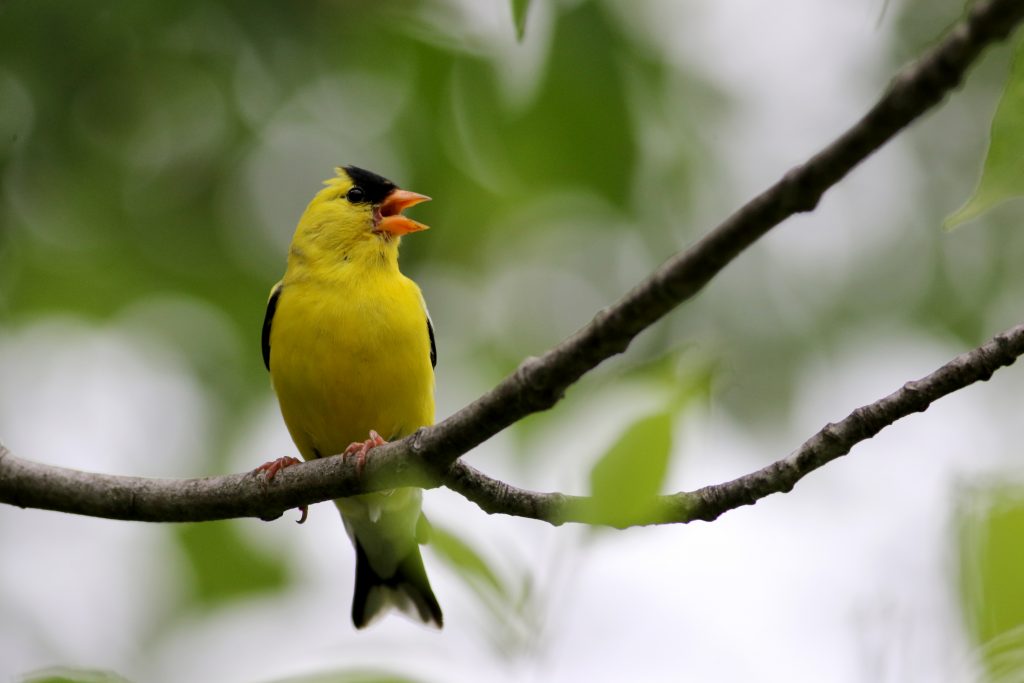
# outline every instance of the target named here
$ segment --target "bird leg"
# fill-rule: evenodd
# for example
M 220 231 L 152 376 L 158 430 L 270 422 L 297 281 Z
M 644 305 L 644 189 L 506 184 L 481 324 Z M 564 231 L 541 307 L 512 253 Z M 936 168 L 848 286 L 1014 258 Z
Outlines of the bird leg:
M 341 455 L 344 457 L 356 456 L 357 473 L 361 478 L 368 452 L 374 448 L 389 443 L 384 439 L 374 430 L 370 430 L 369 434 L 370 438 L 361 442 L 354 442 L 349 445 Z
M 297 458 L 289 456 L 285 456 L 266 462 L 256 468 L 252 473 L 264 472 L 266 481 L 272 481 L 278 472 L 283 469 L 295 465 L 300 464 L 302 461 Z M 303 505 L 298 508 L 301 514 L 297 524 L 303 524 L 308 516 L 308 505 Z

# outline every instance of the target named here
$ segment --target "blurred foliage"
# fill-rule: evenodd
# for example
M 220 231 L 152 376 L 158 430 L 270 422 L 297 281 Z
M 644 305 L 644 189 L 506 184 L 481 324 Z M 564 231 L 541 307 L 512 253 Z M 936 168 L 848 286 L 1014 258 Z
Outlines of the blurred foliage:
M 961 591 L 968 629 L 979 651 L 990 681 L 1019 681 L 1024 674 L 1024 595 L 1024 490 L 1020 485 L 1000 484 L 989 487 L 968 490 L 963 493 L 959 511 Z
M 311 676 L 307 676 L 282 679 L 274 683 L 420 683 L 423 679 L 410 677 L 402 674 L 398 674 L 382 671 L 340 671 L 336 672 L 328 672 Z
M 62 667 L 41 672 L 32 673 L 21 679 L 21 683 L 129 683 L 128 679 L 111 672 L 66 668 Z
M 281 679 L 273 683 L 422 683 L 423 679 L 385 671 L 331 671 L 310 676 L 292 677 Z M 102 672 L 64 668 L 28 675 L 20 683 L 130 683 L 129 680 L 111 672 Z
M 976 218 L 999 203 L 1024 195 L 1024 102 L 1024 38 L 1017 40 L 1012 67 L 1000 102 L 993 118 L 988 150 L 979 184 L 971 198 L 960 208 L 946 219 L 946 229 L 951 229 Z
M 521 50 L 546 54 L 544 62 L 516 79 L 495 77 L 496 64 L 477 37 L 438 35 L 443 5 L 414 11 L 411 3 L 309 2 L 287 7 L 270 3 L 189 1 L 150 8 L 126 1 L 92 4 L 14 0 L 0 6 L 0 168 L 3 178 L 0 314 L 13 322 L 60 309 L 105 319 L 131 303 L 170 293 L 208 302 L 235 327 L 238 341 L 256 339 L 267 289 L 280 274 L 291 229 L 304 203 L 335 164 L 359 163 L 441 199 L 416 211 L 437 230 L 404 251 L 404 261 L 414 273 L 422 260 L 441 269 L 447 262 L 481 270 L 481 244 L 491 240 L 487 225 L 515 222 L 511 253 L 532 232 L 552 230 L 550 219 L 532 225 L 524 209 L 547 197 L 582 195 L 599 212 L 587 227 L 611 230 L 622 218 L 606 211 L 646 207 L 634 204 L 638 152 L 633 133 L 643 113 L 629 110 L 633 93 L 641 82 L 658 110 L 665 86 L 681 76 L 642 56 L 627 59 L 630 38 L 598 2 L 579 3 L 560 18 L 549 45 L 524 45 Z M 232 386 L 231 400 L 243 400 L 266 382 L 250 343 L 238 348 L 244 384 Z M 540 341 L 546 346 L 588 318 L 583 309 Z M 658 170 L 677 180 L 686 177 L 690 159 L 685 156 Z M 504 372 L 522 353 L 514 338 L 503 345 L 511 354 L 493 358 Z M 642 223 L 631 226 L 663 243 L 662 226 Z M 601 299 L 619 294 L 621 283 L 609 282 Z M 673 207 L 687 186 L 673 183 Z M 191 360 L 204 363 L 202 346 Z
M 518 39 L 522 41 L 525 31 L 525 27 L 530 5 L 530 0 L 510 0 L 512 13 Z
M 259 551 L 243 539 L 238 530 L 238 522 L 225 521 L 202 524 L 181 525 L 174 527 L 178 540 L 191 570 L 193 596 L 197 603 L 206 608 L 215 607 L 221 602 L 284 587 L 290 578 L 282 556 Z
M 437 554 L 464 576 L 480 591 L 500 599 L 504 598 L 508 592 L 496 573 L 491 568 L 487 560 L 478 553 L 465 541 L 452 531 L 446 530 L 435 525 L 431 530 L 429 541 L 432 548 Z
M 435 524 L 431 528 L 429 543 L 432 554 L 442 560 L 462 578 L 488 616 L 484 623 L 484 631 L 494 651 L 503 657 L 510 658 L 533 648 L 542 637 L 543 630 L 540 616 L 544 611 L 532 589 L 529 575 L 523 575 L 523 569 L 506 564 L 500 573 L 485 556 L 454 530 L 440 527 Z

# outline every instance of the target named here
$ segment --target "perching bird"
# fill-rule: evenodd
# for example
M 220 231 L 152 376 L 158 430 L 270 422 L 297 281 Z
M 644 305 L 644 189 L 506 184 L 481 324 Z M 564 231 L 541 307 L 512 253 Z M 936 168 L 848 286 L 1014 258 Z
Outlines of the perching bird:
M 291 244 L 284 278 L 271 290 L 262 335 L 263 356 L 289 433 L 305 460 L 342 453 L 357 456 L 361 465 L 371 448 L 408 435 L 434 420 L 434 368 L 436 356 L 433 328 L 420 288 L 397 267 L 400 236 L 428 228 L 400 213 L 429 197 L 400 189 L 380 175 L 347 165 L 313 198 L 300 219 Z M 400 488 L 391 491 L 354 496 L 335 501 L 356 551 L 356 575 L 351 619 L 360 629 L 391 606 L 440 629 L 443 615 L 427 578 L 419 547 L 426 523 L 421 510 L 422 489 Z M 293 458 L 282 458 L 260 467 L 271 478 L 280 468 L 299 461 Z

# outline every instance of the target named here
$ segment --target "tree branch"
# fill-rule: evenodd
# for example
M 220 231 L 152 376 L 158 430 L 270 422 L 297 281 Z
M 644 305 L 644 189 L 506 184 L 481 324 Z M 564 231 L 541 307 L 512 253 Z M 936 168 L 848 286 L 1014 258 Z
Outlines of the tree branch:
M 849 453 L 856 444 L 871 438 L 896 421 L 911 414 L 924 411 L 935 401 L 978 381 L 987 381 L 997 369 L 1013 364 L 1024 352 L 1024 323 L 1002 333 L 972 351 L 960 355 L 927 376 L 905 384 L 897 391 L 873 403 L 856 409 L 841 421 L 828 424 L 787 457 L 732 481 L 657 498 L 642 516 L 630 520 L 612 516 L 591 498 L 554 493 L 539 493 L 517 488 L 490 478 L 462 462 L 456 463 L 444 479 L 444 484 L 474 502 L 488 513 L 499 513 L 542 520 L 557 525 L 569 522 L 625 526 L 691 522 L 697 520 L 712 521 L 725 512 L 746 505 L 751 505 L 770 494 L 790 491 L 801 478 L 829 462 Z
M 458 486 L 482 493 L 465 482 L 476 481 L 470 468 L 455 463 L 459 457 L 523 417 L 552 407 L 572 384 L 603 361 L 625 350 L 638 334 L 699 291 L 732 260 L 765 233 L 793 214 L 814 209 L 824 192 L 916 118 L 942 100 L 986 46 L 1006 37 L 1024 17 L 1024 3 L 1019 0 L 991 0 L 979 3 L 939 44 L 895 77 L 884 95 L 861 120 L 814 157 L 792 170 L 685 251 L 673 257 L 613 305 L 597 313 L 592 322 L 539 358 L 529 358 L 492 390 L 439 424 L 421 429 L 409 438 L 376 449 L 360 479 L 351 463 L 341 458 L 327 458 L 283 470 L 269 487 L 253 474 L 173 481 L 91 474 L 19 460 L 0 446 L 0 502 L 112 518 L 151 521 L 196 521 L 244 516 L 272 518 L 291 507 L 398 485 L 434 486 L 446 475 Z M 666 514 L 677 522 L 683 517 L 712 519 L 731 506 L 748 504 L 774 490 L 786 490 L 808 471 L 849 450 L 835 451 L 836 444 L 851 436 L 826 427 L 823 445 L 769 467 L 775 474 L 754 473 L 732 485 L 666 498 Z M 575 510 L 575 498 L 565 497 L 558 510 Z M 851 426 L 861 430 L 870 416 L 860 416 Z M 489 490 L 510 499 L 514 488 Z M 557 522 L 560 516 L 528 515 Z M 535 501 L 538 511 L 551 504 Z M 782 482 L 781 488 L 773 488 L 765 482 Z
M 491 478 L 459 461 L 442 478 L 430 475 L 424 468 L 408 468 L 394 473 L 380 466 L 376 457 L 369 459 L 361 479 L 353 460 L 326 458 L 283 470 L 271 486 L 253 473 L 185 480 L 155 479 L 94 474 L 18 459 L 0 444 L 0 501 L 15 505 L 125 520 L 179 522 L 244 517 L 274 518 L 288 508 L 396 485 L 431 487 L 443 484 L 479 505 L 484 511 L 536 519 L 559 525 L 569 521 L 619 527 L 714 520 L 724 512 L 753 503 L 773 493 L 788 492 L 803 477 L 827 463 L 850 452 L 853 446 L 872 437 L 902 417 L 926 410 L 934 401 L 978 381 L 986 381 L 997 369 L 1013 364 L 1024 352 L 1024 323 L 999 334 L 978 348 L 957 357 L 930 374 L 869 405 L 858 408 L 841 421 L 828 424 L 788 457 L 732 481 L 656 498 L 639 518 L 617 518 L 588 497 L 528 491 Z
M 98 474 L 44 464 L 18 458 L 0 444 L 0 502 L 25 508 L 35 508 L 114 519 L 155 522 L 195 522 L 241 517 L 255 517 L 269 520 L 280 516 L 284 510 L 305 504 L 347 496 L 374 489 L 378 468 L 373 459 L 368 460 L 362 482 L 352 459 L 324 458 L 281 471 L 269 486 L 264 477 L 249 473 L 189 479 L 161 479 Z M 411 468 L 406 468 L 406 476 L 400 473 L 396 481 L 402 485 L 436 486 L 436 478 L 417 477 Z
M 810 160 L 790 170 L 783 178 L 749 202 L 689 248 L 671 258 L 613 305 L 598 312 L 589 324 L 540 357 L 525 359 L 516 371 L 483 396 L 439 424 L 417 433 L 413 450 L 439 471 L 444 471 L 462 455 L 525 416 L 551 408 L 571 385 L 606 359 L 625 351 L 635 336 L 694 295 L 746 248 L 792 214 L 812 210 L 825 192 L 912 121 L 942 100 L 962 79 L 968 67 L 987 45 L 1006 37 L 1024 17 L 1024 3 L 1019 0 L 992 0 L 976 4 L 966 19 L 958 23 L 942 41 L 914 63 L 899 72 L 881 98 L 863 118 Z

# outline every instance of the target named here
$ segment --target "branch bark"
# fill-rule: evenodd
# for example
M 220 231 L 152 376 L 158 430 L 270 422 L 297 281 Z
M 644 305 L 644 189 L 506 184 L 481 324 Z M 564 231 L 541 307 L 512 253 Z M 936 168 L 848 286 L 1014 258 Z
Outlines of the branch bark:
M 1024 352 L 1024 323 L 996 336 L 978 348 L 958 356 L 932 373 L 918 380 L 905 383 L 900 389 L 879 400 L 855 410 L 839 422 L 827 424 L 789 456 L 732 481 L 656 498 L 642 516 L 631 519 L 612 516 L 590 498 L 559 493 L 539 493 L 517 488 L 490 478 L 462 462 L 455 463 L 443 483 L 473 502 L 489 513 L 499 513 L 542 520 L 558 525 L 569 521 L 618 527 L 714 520 L 726 511 L 753 504 L 770 494 L 790 491 L 801 478 L 831 461 L 847 454 L 856 444 L 871 438 L 896 421 L 911 414 L 924 411 L 936 400 L 976 382 L 988 380 L 996 370 L 1014 363 Z
M 375 450 L 360 479 L 351 463 L 341 458 L 326 458 L 282 471 L 270 486 L 251 474 L 183 480 L 160 480 L 84 473 L 20 460 L 0 446 L 0 502 L 96 516 L 145 521 L 197 521 L 247 516 L 271 519 L 290 507 L 401 485 L 432 487 L 443 481 L 487 509 L 552 521 L 593 521 L 585 499 L 553 494 L 518 495 L 526 492 L 488 479 L 458 461 L 463 454 L 527 415 L 551 408 L 571 385 L 603 361 L 624 351 L 638 334 L 699 291 L 747 247 L 791 215 L 814 209 L 824 192 L 915 119 L 942 100 L 986 46 L 1006 37 L 1024 18 L 1024 1 L 992 0 L 977 3 L 962 22 L 924 56 L 897 74 L 880 100 L 857 123 L 815 156 L 792 170 L 685 251 L 677 254 L 613 305 L 597 313 L 592 322 L 539 358 L 529 358 L 492 390 L 439 424 L 424 428 L 407 438 Z M 649 522 L 712 519 L 731 507 L 748 504 L 772 492 L 788 490 L 797 480 L 905 414 L 894 408 L 892 415 L 873 404 L 822 431 L 793 456 L 733 482 L 664 498 Z M 964 386 L 1011 362 L 1021 333 L 1016 327 L 977 350 L 981 369 L 970 382 L 958 384 L 945 374 L 936 386 Z M 906 396 L 896 404 L 920 411 L 946 390 L 920 404 L 921 389 L 904 389 Z M 996 350 L 981 351 L 997 341 L 1004 363 L 988 368 Z

